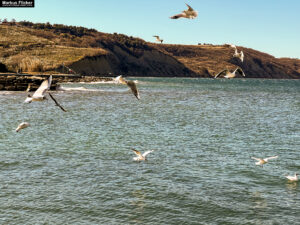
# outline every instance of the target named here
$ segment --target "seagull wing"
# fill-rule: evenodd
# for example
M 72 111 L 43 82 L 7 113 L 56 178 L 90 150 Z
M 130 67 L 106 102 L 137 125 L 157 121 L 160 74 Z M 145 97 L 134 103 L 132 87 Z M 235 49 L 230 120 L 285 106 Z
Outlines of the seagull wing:
M 238 67 L 236 70 L 238 73 L 245 77 L 245 75 L 244 71 L 240 68 Z
M 188 8 L 188 11 L 194 11 L 192 7 L 187 4 L 186 4 Z
M 49 79 L 43 81 L 39 88 L 36 90 L 32 97 L 35 98 L 39 97 L 43 97 L 46 91 L 50 89 L 51 84 L 52 80 L 52 76 L 50 76 Z
M 158 38 L 160 37 L 155 35 L 152 37 Z
M 177 19 L 183 17 L 187 16 L 186 15 L 185 13 L 181 13 L 170 17 L 172 19 Z
M 26 91 L 26 92 L 30 92 L 31 84 L 29 83 L 27 88 Z
M 126 82 L 127 84 L 130 88 L 132 92 L 139 101 L 140 99 L 139 92 L 134 81 L 128 81 Z
M 155 150 L 149 150 L 151 151 L 147 151 L 142 154 L 143 157 L 145 157 L 150 153 L 154 151 Z
M 279 157 L 277 156 L 273 156 L 271 157 L 265 158 L 264 161 L 266 161 L 266 162 L 271 159 L 275 159 Z
M 119 82 L 118 83 L 120 82 L 120 77 L 121 79 L 122 75 L 118 76 L 112 80 L 115 82 Z
M 224 74 L 225 76 L 228 71 L 227 69 L 226 69 L 222 71 L 217 74 L 216 74 L 214 78 L 216 78 Z
M 142 156 L 141 152 L 135 149 L 132 149 L 137 156 L 141 157 Z
M 256 159 L 254 160 L 260 161 L 261 159 L 260 158 L 252 157 L 250 158 L 252 159 Z
M 243 63 L 244 58 L 244 54 L 242 50 L 241 53 L 240 51 L 241 57 L 240 58 Z
M 233 56 L 236 57 L 238 57 L 238 52 L 236 46 L 234 47 L 235 51 Z
M 123 84 L 127 84 L 127 82 L 122 76 L 122 75 L 118 76 L 116 79 L 119 83 Z
M 52 95 L 50 92 L 49 95 L 54 102 L 55 102 L 56 106 L 60 107 L 64 112 L 67 112 L 57 101 Z

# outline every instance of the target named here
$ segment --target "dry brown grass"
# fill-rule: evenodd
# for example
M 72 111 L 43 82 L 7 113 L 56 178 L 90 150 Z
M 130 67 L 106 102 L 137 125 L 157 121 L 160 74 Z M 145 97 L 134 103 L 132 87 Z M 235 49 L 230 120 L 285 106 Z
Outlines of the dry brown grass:
M 54 70 L 63 64 L 67 65 L 88 56 L 95 56 L 107 54 L 107 51 L 101 48 L 87 48 L 66 46 L 58 44 L 60 36 L 58 34 L 53 40 L 49 40 L 45 37 L 37 36 L 35 31 L 29 28 L 9 26 L 0 25 L 0 61 L 6 65 L 10 71 L 16 71 L 21 68 L 23 72 L 38 72 Z M 46 31 L 45 33 L 46 37 L 48 34 Z
M 19 69 L 20 69 L 25 72 L 43 72 L 44 68 L 43 64 L 41 60 L 37 58 L 31 58 L 27 57 L 23 59 L 22 59 L 19 65 Z

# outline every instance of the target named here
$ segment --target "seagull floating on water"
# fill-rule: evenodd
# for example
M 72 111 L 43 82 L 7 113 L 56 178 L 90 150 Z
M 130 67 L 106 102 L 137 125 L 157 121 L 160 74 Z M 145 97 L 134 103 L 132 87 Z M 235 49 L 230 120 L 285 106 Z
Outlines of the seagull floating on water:
M 243 70 L 239 67 L 238 67 L 232 72 L 231 72 L 227 69 L 224 70 L 220 72 L 216 75 L 215 76 L 214 78 L 217 78 L 222 75 L 223 76 L 224 74 L 224 78 L 230 79 L 236 77 L 236 72 L 237 72 L 243 76 L 245 77 L 245 74 Z
M 21 125 L 20 123 L 16 129 L 16 132 L 18 132 L 22 129 L 29 127 L 31 125 L 27 122 L 22 122 Z
M 182 13 L 169 17 L 172 19 L 184 18 L 193 19 L 197 17 L 198 16 L 198 12 L 196 11 L 191 7 L 187 4 L 186 4 L 188 8 L 187 10 L 182 11 Z
M 296 173 L 295 174 L 294 176 L 286 176 L 286 178 L 290 181 L 298 181 L 299 180 L 298 175 L 300 174 Z
M 31 97 L 30 93 L 27 98 L 26 98 L 24 102 L 26 103 L 30 103 L 34 101 L 42 101 L 46 99 L 46 95 L 45 97 L 46 92 L 50 89 L 52 81 L 52 74 L 48 79 L 43 81 L 39 88 L 38 88 Z M 51 98 L 55 103 L 58 106 L 64 111 L 66 112 L 66 111 L 57 101 L 50 93 L 48 93 Z
M 263 166 L 263 164 L 269 163 L 267 162 L 271 159 L 275 159 L 279 157 L 277 156 L 271 156 L 273 157 L 263 158 L 265 159 L 261 158 L 251 157 L 251 158 L 256 160 L 259 161 L 254 164 L 258 165 Z
M 131 81 L 125 80 L 121 75 L 117 77 L 118 78 L 113 79 L 119 83 L 124 84 L 125 84 L 130 88 L 132 92 L 139 101 L 140 99 L 140 97 L 139 92 L 136 85 L 136 81 Z
M 145 161 L 147 160 L 146 157 L 149 153 L 153 152 L 154 150 L 147 151 L 142 154 L 141 152 L 135 149 L 132 149 L 135 153 L 137 156 L 138 157 L 134 157 L 133 160 L 138 161 Z
M 242 50 L 238 53 L 236 46 L 235 48 L 234 46 L 235 50 L 235 54 L 234 52 L 233 57 L 239 58 L 241 61 L 242 63 L 244 59 L 244 54 Z
M 157 42 L 158 42 L 162 43 L 163 41 L 164 40 L 160 39 L 160 37 L 156 35 L 152 36 L 155 37 Z

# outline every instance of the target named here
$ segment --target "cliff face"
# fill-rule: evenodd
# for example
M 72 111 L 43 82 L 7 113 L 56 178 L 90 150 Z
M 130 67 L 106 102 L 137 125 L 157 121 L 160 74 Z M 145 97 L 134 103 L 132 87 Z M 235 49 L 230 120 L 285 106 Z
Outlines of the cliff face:
M 256 51 L 252 49 L 244 48 L 239 48 L 244 51 L 245 57 L 243 64 L 236 59 L 230 59 L 229 62 L 238 65 L 242 68 L 249 78 L 265 78 L 288 79 L 300 79 L 300 74 L 297 68 L 293 67 L 293 63 L 300 63 L 300 60 L 294 59 L 290 59 L 290 62 L 285 62 L 280 59 L 274 57 L 270 55 Z
M 212 76 L 224 69 L 234 70 L 238 65 L 242 68 L 248 78 L 266 78 L 289 79 L 300 79 L 300 59 L 279 59 L 267 54 L 251 49 L 237 46 L 238 51 L 243 51 L 245 56 L 243 62 L 236 58 L 232 57 L 234 53 L 234 49 L 226 45 L 217 46 L 209 45 L 190 46 L 174 45 L 157 45 L 158 48 L 176 58 L 181 62 L 200 76 L 206 76 L 206 70 Z
M 279 59 L 267 54 L 248 48 L 237 46 L 238 50 L 243 50 L 245 56 L 243 64 L 237 59 L 232 57 L 234 52 L 233 48 L 227 45 L 181 45 L 159 44 L 150 43 L 138 38 L 130 37 L 120 34 L 112 34 L 102 33 L 92 29 L 60 25 L 40 24 L 35 24 L 28 22 L 21 23 L 6 25 L 0 24 L 0 71 L 6 71 L 6 68 L 10 71 L 22 70 L 24 72 L 42 72 L 47 71 L 51 73 L 58 71 L 62 68 L 62 64 L 66 65 L 78 73 L 85 75 L 90 75 L 113 76 L 120 74 L 127 76 L 171 76 L 194 77 L 212 77 L 220 71 L 226 69 L 235 69 L 238 65 L 244 70 L 247 78 L 265 78 L 296 79 L 300 78 L 300 59 L 283 58 Z
M 114 46 L 107 55 L 101 56 L 86 57 L 69 65 L 77 72 L 86 75 L 100 75 L 121 74 L 135 76 L 187 76 L 189 77 L 194 76 L 198 75 L 192 71 L 175 58 L 155 49 L 151 50 L 142 50 L 138 56 L 133 55 L 125 51 L 118 46 Z

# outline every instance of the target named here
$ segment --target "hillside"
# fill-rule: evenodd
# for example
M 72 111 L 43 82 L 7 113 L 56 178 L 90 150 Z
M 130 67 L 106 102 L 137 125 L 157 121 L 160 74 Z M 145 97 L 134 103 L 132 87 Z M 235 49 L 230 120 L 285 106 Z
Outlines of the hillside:
M 267 54 L 248 48 L 237 46 L 239 50 L 243 50 L 245 55 L 244 64 L 232 58 L 233 49 L 226 45 L 181 45 L 159 44 L 150 43 L 138 38 L 130 37 L 120 34 L 110 34 L 99 32 L 93 29 L 55 24 L 36 24 L 25 21 L 20 22 L 8 23 L 0 23 L 0 70 L 31 72 L 48 72 L 61 71 L 63 64 L 68 66 L 78 73 L 85 75 L 99 75 L 104 76 L 120 74 L 132 76 L 175 76 L 198 77 L 211 77 L 219 71 L 226 68 L 233 69 L 237 66 L 241 66 L 249 78 L 287 78 L 300 79 L 300 59 L 281 58 L 279 59 Z

